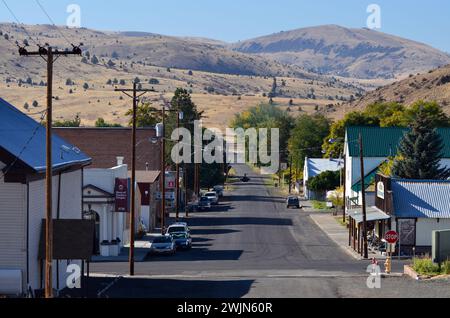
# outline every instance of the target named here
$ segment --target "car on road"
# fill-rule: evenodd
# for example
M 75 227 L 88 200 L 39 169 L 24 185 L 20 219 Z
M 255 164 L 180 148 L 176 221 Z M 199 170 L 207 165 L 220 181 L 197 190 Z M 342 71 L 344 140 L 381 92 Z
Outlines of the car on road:
M 192 247 L 192 239 L 189 233 L 185 232 L 176 232 L 171 234 L 176 246 L 176 248 L 181 249 L 191 249 Z
M 171 235 L 174 233 L 190 233 L 190 230 L 186 222 L 178 222 L 169 226 L 166 232 L 167 235 Z
M 155 237 L 151 245 L 151 252 L 155 254 L 168 254 L 172 255 L 176 253 L 176 244 L 171 235 L 162 235 Z
M 198 207 L 197 205 L 198 210 L 202 211 L 211 209 L 211 200 L 207 197 L 203 197 L 205 196 L 201 197 L 198 203 Z
M 246 183 L 250 181 L 250 179 L 247 175 L 246 173 L 243 178 L 240 180 L 245 183 Z
M 290 208 L 294 208 L 298 209 L 302 208 L 299 197 L 293 196 L 289 196 L 286 201 L 288 210 Z
M 212 205 L 218 205 L 219 203 L 219 198 L 218 194 L 214 191 L 210 192 L 207 192 L 204 196 L 210 199 Z
M 219 198 L 222 198 L 224 195 L 224 187 L 219 185 L 215 186 L 213 187 L 215 188 L 213 188 L 216 193 L 218 194 Z

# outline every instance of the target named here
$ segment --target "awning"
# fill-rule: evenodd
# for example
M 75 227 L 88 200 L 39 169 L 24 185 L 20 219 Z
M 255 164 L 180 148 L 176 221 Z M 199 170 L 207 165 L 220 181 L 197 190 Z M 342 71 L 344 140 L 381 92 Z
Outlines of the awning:
M 364 181 L 365 189 L 369 188 L 375 182 L 375 178 L 379 170 L 379 167 L 378 167 L 373 170 L 367 175 L 365 176 Z M 352 185 L 352 190 L 355 192 L 360 192 L 362 191 L 361 184 L 361 180 L 359 180 L 359 181 Z
M 390 216 L 379 209 L 375 207 L 368 207 L 366 211 L 366 215 L 367 219 L 368 222 L 382 220 L 386 220 L 391 218 Z M 357 224 L 362 223 L 363 221 L 362 208 L 357 209 L 349 210 L 348 213 L 351 218 L 354 219 Z

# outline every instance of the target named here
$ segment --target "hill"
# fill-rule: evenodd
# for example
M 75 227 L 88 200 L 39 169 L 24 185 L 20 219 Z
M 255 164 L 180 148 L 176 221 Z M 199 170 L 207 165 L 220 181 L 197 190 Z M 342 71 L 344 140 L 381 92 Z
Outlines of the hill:
M 333 25 L 305 28 L 283 32 L 248 40 L 231 45 L 231 48 L 235 51 L 273 59 L 285 64 L 300 66 L 312 72 L 364 79 L 374 79 L 379 78 L 390 79 L 402 77 L 411 73 L 423 72 L 450 63 L 450 55 L 424 44 L 379 32 L 367 29 L 351 29 Z
M 450 65 L 443 67 L 420 74 L 413 75 L 411 74 L 408 78 L 380 88 L 368 93 L 364 96 L 346 105 L 346 108 L 358 110 L 363 109 L 368 105 L 377 102 L 400 102 L 409 105 L 418 100 L 431 101 L 435 101 L 442 105 L 446 112 L 450 115 Z

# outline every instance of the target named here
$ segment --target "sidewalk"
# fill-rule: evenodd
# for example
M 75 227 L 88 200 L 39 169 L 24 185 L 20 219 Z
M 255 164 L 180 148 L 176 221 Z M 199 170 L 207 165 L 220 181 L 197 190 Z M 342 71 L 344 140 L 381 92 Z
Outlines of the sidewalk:
M 144 262 L 148 255 L 151 251 L 151 243 L 153 239 L 154 234 L 147 234 L 143 239 L 135 241 L 135 262 Z M 93 256 L 91 261 L 94 263 L 111 262 L 129 262 L 129 245 L 125 245 L 122 249 L 119 256 L 110 256 L 106 257 L 100 256 Z
M 310 216 L 311 218 L 321 230 L 329 236 L 332 240 L 349 254 L 353 257 L 358 260 L 363 260 L 363 258 L 349 246 L 349 236 L 348 229 L 337 222 L 337 221 L 333 215 L 329 213 L 311 213 Z M 375 258 L 378 260 L 386 260 L 386 257 L 381 255 L 380 253 L 374 253 L 369 251 L 369 259 Z

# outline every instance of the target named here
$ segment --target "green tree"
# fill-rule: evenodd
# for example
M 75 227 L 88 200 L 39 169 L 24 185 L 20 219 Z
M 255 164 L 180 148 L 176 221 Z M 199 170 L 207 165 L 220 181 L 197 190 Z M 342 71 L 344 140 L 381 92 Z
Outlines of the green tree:
M 138 105 L 136 115 L 136 123 L 137 127 L 151 127 L 156 125 L 156 124 L 161 122 L 161 116 L 160 112 L 149 103 Z M 124 115 L 132 117 L 133 113 L 133 109 L 131 109 L 126 112 L 126 114 Z M 133 119 L 130 117 L 129 126 L 133 126 Z
M 322 157 L 322 144 L 324 139 L 330 132 L 330 121 L 324 116 L 320 114 L 311 115 L 303 114 L 296 119 L 294 128 L 288 144 L 289 154 L 290 152 L 295 167 L 303 167 L 305 158 L 308 157 Z
M 335 189 L 340 186 L 340 173 L 339 171 L 333 172 L 335 171 L 326 171 L 308 180 L 307 185 L 309 189 L 315 192 L 324 192 L 329 191 Z
M 106 122 L 103 118 L 98 118 L 96 122 L 95 123 L 95 127 L 101 128 L 118 127 L 123 127 L 119 124 L 111 123 Z
M 78 114 L 72 119 L 64 120 L 60 120 L 56 121 L 53 123 L 53 127 L 80 127 L 81 123 L 81 119 L 79 114 Z
M 397 177 L 407 179 L 418 179 L 422 180 L 447 179 L 450 177 L 450 169 L 444 168 L 440 166 L 444 145 L 442 140 L 436 129 L 433 125 L 433 118 L 428 115 L 425 109 L 421 109 L 417 113 L 415 120 L 411 125 L 410 131 L 405 134 L 399 146 L 399 158 L 393 163 L 392 174 Z

